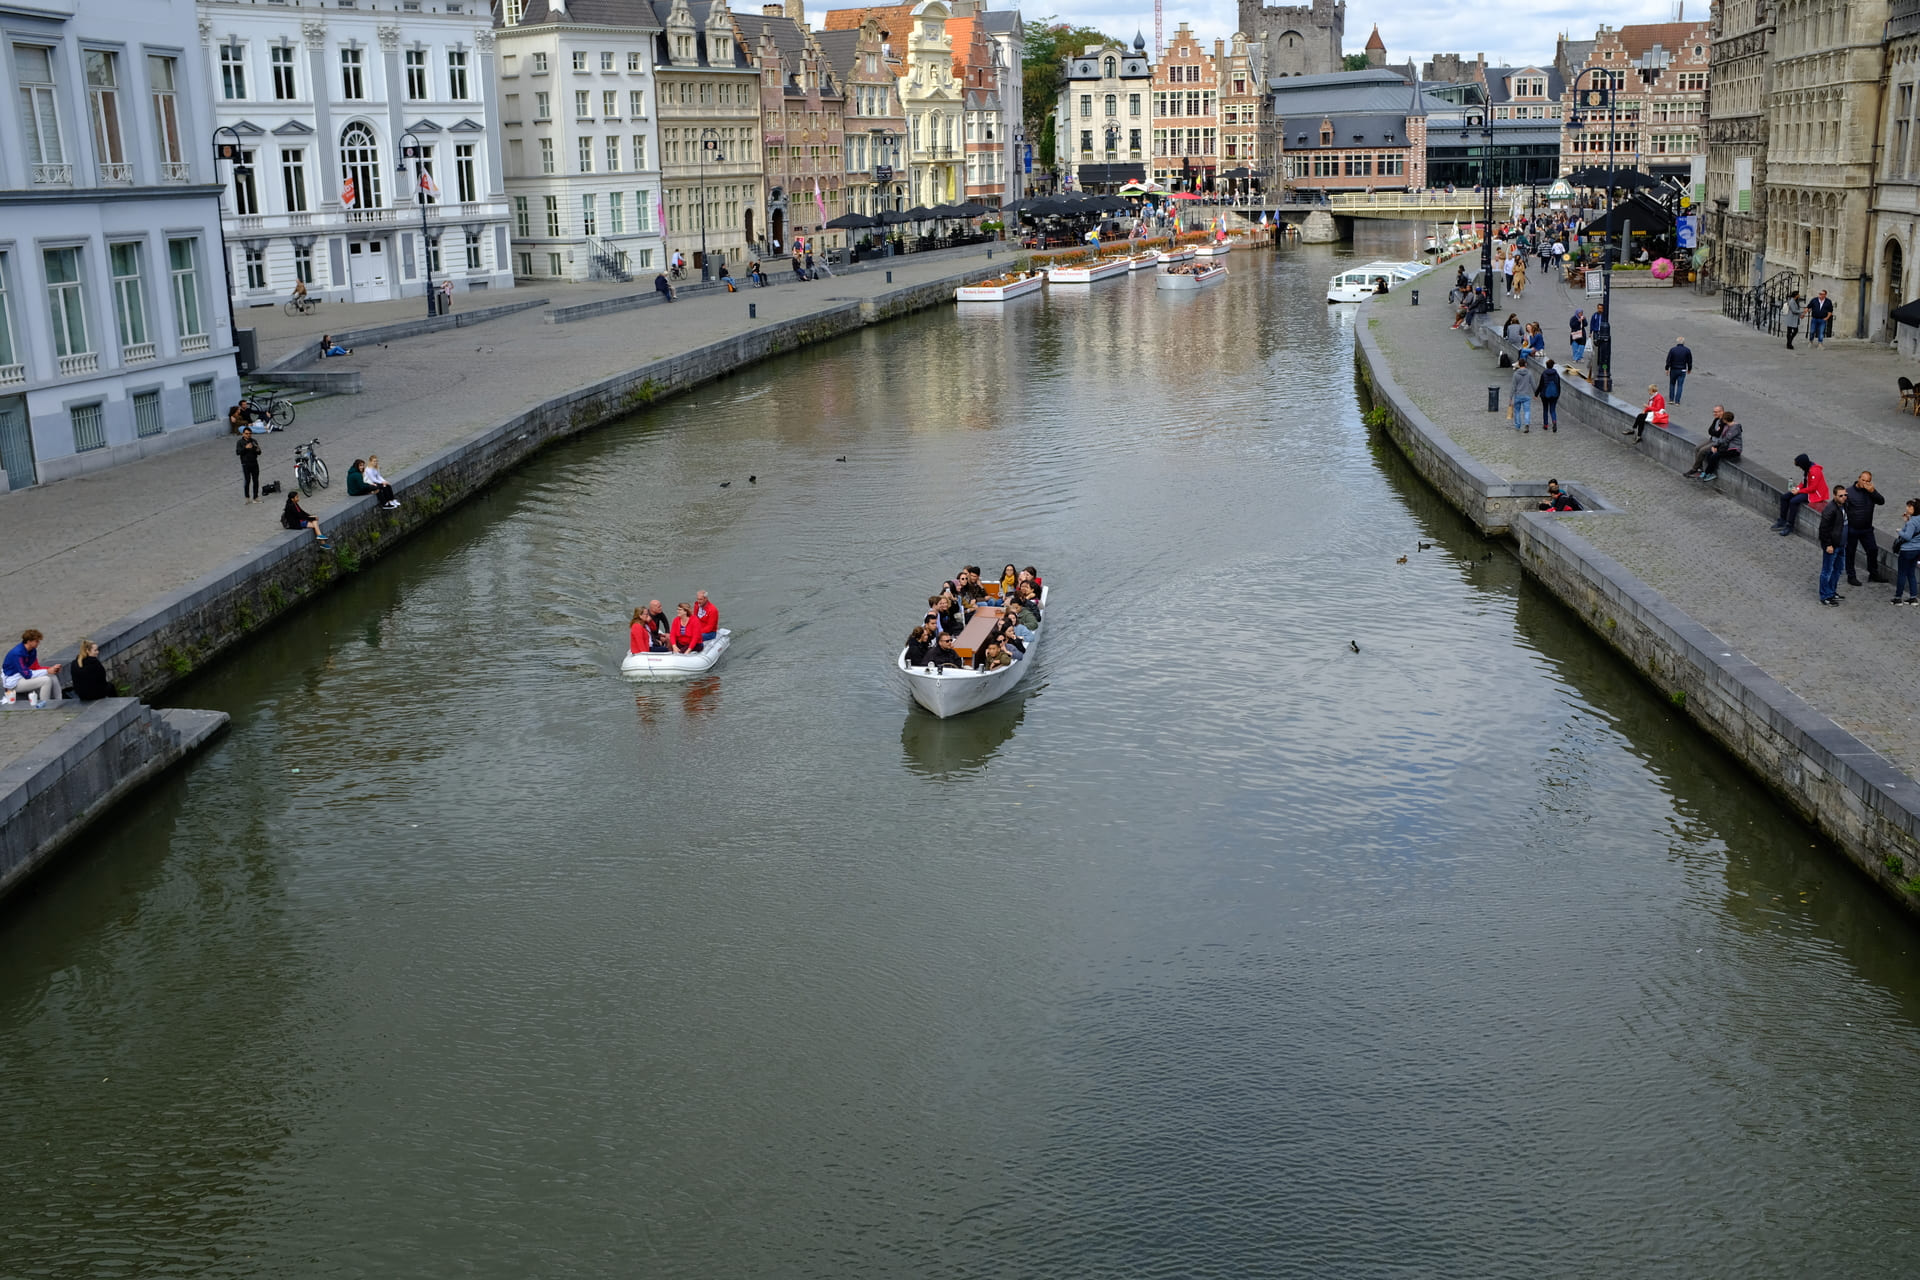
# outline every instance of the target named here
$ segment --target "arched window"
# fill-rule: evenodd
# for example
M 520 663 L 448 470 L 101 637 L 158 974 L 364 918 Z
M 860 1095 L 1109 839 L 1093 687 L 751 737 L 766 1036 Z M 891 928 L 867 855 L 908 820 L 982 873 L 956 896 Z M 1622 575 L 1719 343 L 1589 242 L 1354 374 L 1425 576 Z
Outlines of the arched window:
M 1115 58 L 1110 56 L 1104 59 L 1104 76 L 1110 79 L 1116 76 L 1117 71 Z
M 382 207 L 380 180 L 381 168 L 377 144 L 370 128 L 364 124 L 356 122 L 348 125 L 341 135 L 342 202 L 352 209 L 372 209 Z M 352 189 L 350 200 L 346 195 L 346 188 L 350 184 Z

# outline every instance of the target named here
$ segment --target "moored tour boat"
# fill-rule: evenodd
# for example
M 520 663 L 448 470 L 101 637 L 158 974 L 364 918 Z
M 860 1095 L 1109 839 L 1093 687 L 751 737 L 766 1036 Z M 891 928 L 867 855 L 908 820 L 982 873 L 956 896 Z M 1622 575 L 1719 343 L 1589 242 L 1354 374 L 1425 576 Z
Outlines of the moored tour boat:
M 1178 245 L 1157 252 L 1157 261 L 1163 264 L 1190 261 L 1196 257 L 1196 248 L 1191 245 Z
M 1383 280 L 1389 291 L 1427 270 L 1428 264 L 1421 262 L 1403 262 L 1377 261 L 1361 267 L 1351 268 L 1333 276 L 1329 282 L 1327 300 L 1334 303 L 1361 302 L 1381 291 L 1379 286 Z
M 1099 259 L 1091 263 L 1080 263 L 1048 267 L 1047 280 L 1053 285 L 1070 284 L 1087 284 L 1127 274 L 1130 269 L 1129 260 L 1125 257 L 1116 256 Z
M 663 653 L 629 653 L 622 663 L 622 675 L 634 679 L 659 679 L 682 678 L 703 673 L 712 669 L 730 646 L 731 629 L 721 628 L 714 640 L 706 644 L 697 652 L 685 654 Z
M 904 646 L 897 657 L 897 668 L 906 679 L 912 700 L 939 718 L 947 718 L 983 707 L 1010 692 L 1034 666 L 1045 625 L 1044 620 L 1026 646 L 1026 652 L 1008 666 L 991 671 L 968 668 L 909 666 Z M 955 647 L 970 661 L 974 646 L 984 638 L 1000 610 L 984 601 L 957 638 Z M 1043 620 L 1047 605 L 1048 588 L 1043 584 L 1039 598 Z
M 1208 262 L 1190 266 L 1173 265 L 1163 270 L 1156 276 L 1157 287 L 1166 290 L 1195 290 L 1217 283 L 1229 273 L 1225 265 L 1217 262 Z
M 956 302 L 997 302 L 1037 292 L 1046 284 L 1046 276 L 1039 272 L 1012 274 L 973 285 L 960 287 L 955 290 Z
M 1130 271 L 1137 271 L 1150 269 L 1158 265 L 1158 254 L 1153 251 L 1147 251 L 1127 258 Z
M 1195 248 L 1196 256 L 1201 258 L 1222 257 L 1230 253 L 1233 245 L 1228 241 L 1223 240 L 1212 243 L 1200 245 Z

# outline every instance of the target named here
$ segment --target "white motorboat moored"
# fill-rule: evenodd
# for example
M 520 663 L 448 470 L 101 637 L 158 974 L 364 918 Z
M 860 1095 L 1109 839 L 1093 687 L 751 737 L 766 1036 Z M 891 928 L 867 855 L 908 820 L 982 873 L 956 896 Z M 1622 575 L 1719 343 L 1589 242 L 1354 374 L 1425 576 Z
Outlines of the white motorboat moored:
M 897 659 L 897 667 L 905 678 L 914 701 L 936 716 L 944 719 L 985 706 L 1010 692 L 1034 666 L 1045 621 L 1027 644 L 1026 652 L 1007 666 L 993 671 L 968 668 L 909 666 L 904 646 Z M 997 610 L 989 603 L 984 602 L 975 614 L 975 619 L 998 617 Z M 1041 613 L 1045 614 L 1049 589 L 1043 584 L 1040 595 Z M 971 622 L 958 639 L 966 640 L 973 626 Z
M 959 287 L 955 292 L 956 302 L 998 302 L 1037 292 L 1045 286 L 1046 278 L 1043 273 L 1034 272 L 1023 275 L 1013 275 L 975 285 Z
M 698 652 L 687 654 L 661 653 L 629 654 L 622 663 L 622 675 L 632 679 L 659 679 L 682 678 L 707 672 L 714 667 L 730 646 L 731 630 L 722 627 L 714 641 L 707 643 Z
M 1163 264 L 1193 260 L 1197 254 L 1194 245 L 1188 245 L 1177 245 L 1157 252 L 1157 260 Z
M 1158 256 L 1156 252 L 1148 251 L 1127 258 L 1130 271 L 1137 271 L 1150 269 L 1158 265 Z
M 1384 280 L 1388 291 L 1427 270 L 1428 264 L 1421 262 L 1403 262 L 1377 261 L 1360 267 L 1351 268 L 1333 276 L 1328 285 L 1327 301 L 1332 302 L 1360 302 L 1380 291 L 1380 282 Z
M 1196 246 L 1195 251 L 1197 257 L 1204 258 L 1225 256 L 1231 252 L 1232 246 L 1230 241 L 1221 240 L 1212 243 Z
M 1163 290 L 1196 290 L 1219 282 L 1229 273 L 1225 265 L 1217 262 L 1208 262 L 1192 266 L 1173 266 L 1166 268 L 1156 275 L 1156 286 Z
M 1073 284 L 1089 284 L 1127 274 L 1130 269 L 1129 261 L 1126 257 L 1115 256 L 1100 259 L 1096 262 L 1049 267 L 1047 271 L 1047 279 L 1052 285 Z

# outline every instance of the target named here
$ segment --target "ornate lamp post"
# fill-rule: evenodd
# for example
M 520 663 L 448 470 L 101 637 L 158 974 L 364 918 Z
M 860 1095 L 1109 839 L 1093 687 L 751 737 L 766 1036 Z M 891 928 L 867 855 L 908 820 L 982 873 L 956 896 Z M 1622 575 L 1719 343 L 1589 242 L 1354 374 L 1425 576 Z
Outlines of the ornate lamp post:
M 232 166 L 232 175 L 236 183 L 242 177 L 250 174 L 251 168 L 242 162 L 242 148 L 240 135 L 231 126 L 220 126 L 212 133 L 217 168 L 219 160 L 228 160 Z M 222 256 L 225 273 L 227 307 L 229 318 L 229 341 L 237 344 L 235 314 L 234 310 L 230 251 L 225 237 L 225 221 L 223 216 L 221 224 Z M 232 135 L 232 142 L 222 142 L 220 137 L 223 133 Z M 223 192 L 222 205 L 226 201 Z
M 704 165 L 710 160 L 717 164 L 727 163 L 719 148 L 720 133 L 718 129 L 709 127 L 702 130 L 699 173 L 700 189 L 699 195 L 701 242 L 701 278 L 704 283 L 712 278 L 707 248 L 706 191 L 704 184 Z
M 1486 283 L 1487 297 L 1490 305 L 1496 303 L 1496 276 L 1493 269 L 1492 246 L 1493 194 L 1492 151 L 1493 128 L 1489 116 L 1470 112 L 1465 115 L 1461 138 L 1468 141 L 1476 130 L 1482 138 L 1480 174 L 1483 208 L 1482 233 L 1482 273 Z
M 1612 391 L 1611 366 L 1611 342 L 1614 317 L 1611 305 L 1611 271 L 1614 255 L 1613 238 L 1615 227 L 1615 149 L 1617 114 L 1615 91 L 1611 75 L 1602 68 L 1590 68 L 1576 78 L 1576 111 L 1569 121 L 1569 128 L 1577 134 L 1585 127 L 1585 121 L 1579 111 L 1596 112 L 1604 106 L 1608 119 L 1608 167 L 1606 235 L 1602 250 L 1602 306 L 1605 316 L 1605 328 L 1593 335 L 1594 367 L 1591 381 L 1596 390 L 1606 392 Z M 1579 80 L 1589 74 L 1606 76 L 1605 84 L 1579 88 Z
M 427 313 L 430 317 L 436 314 L 437 307 L 433 281 L 432 260 L 433 246 L 437 239 L 431 236 L 428 227 L 428 198 L 432 191 L 432 178 L 424 166 L 424 150 L 416 135 L 410 130 L 400 134 L 400 156 L 395 170 L 405 173 L 408 161 L 413 161 L 415 186 L 415 197 L 421 212 L 422 253 L 426 288 Z

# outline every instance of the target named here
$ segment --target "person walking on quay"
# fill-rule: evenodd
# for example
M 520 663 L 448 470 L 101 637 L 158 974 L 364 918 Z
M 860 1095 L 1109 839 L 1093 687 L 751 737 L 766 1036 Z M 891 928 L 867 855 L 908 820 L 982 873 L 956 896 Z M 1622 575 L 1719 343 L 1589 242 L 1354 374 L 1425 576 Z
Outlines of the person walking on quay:
M 1846 578 L 1850 585 L 1862 586 L 1857 574 L 1856 547 L 1864 546 L 1868 582 L 1884 582 L 1886 578 L 1879 572 L 1877 539 L 1872 525 L 1874 507 L 1884 504 L 1885 498 L 1874 488 L 1871 471 L 1862 471 L 1855 485 L 1849 489 L 1847 506 L 1848 528 L 1845 550 Z
M 1517 357 L 1511 382 L 1510 400 L 1513 425 L 1525 433 L 1530 433 L 1531 405 L 1536 386 L 1536 381 L 1524 348 Z
M 260 475 L 260 448 L 258 440 L 250 426 L 242 429 L 236 445 L 236 453 L 241 463 L 243 482 L 243 498 L 245 503 L 257 503 L 259 499 Z
M 1553 359 L 1547 358 L 1541 374 L 1538 393 L 1541 402 L 1543 430 L 1557 433 L 1557 404 L 1561 394 L 1561 378 Z
M 1596 304 L 1588 323 L 1588 327 L 1594 351 L 1594 378 L 1610 378 L 1611 327 L 1605 304 Z M 1609 382 L 1601 385 L 1611 386 Z
M 1570 352 L 1571 358 L 1576 363 L 1584 358 L 1587 338 L 1587 321 L 1584 311 L 1577 307 L 1569 321 Z
M 1697 478 L 1704 482 L 1716 479 L 1718 469 L 1723 461 L 1738 460 L 1743 448 L 1743 430 L 1732 412 L 1715 405 L 1709 429 L 1709 439 L 1696 450 L 1693 468 L 1686 473 L 1687 478 Z
M 1807 307 L 1807 316 L 1809 323 L 1809 341 L 1816 348 L 1821 348 L 1830 335 L 1831 323 L 1834 307 L 1827 291 L 1822 289 Z
M 1793 461 L 1802 473 L 1802 481 L 1783 495 L 1780 516 L 1770 531 L 1787 537 L 1793 532 L 1798 510 L 1803 506 L 1811 505 L 1818 508 L 1828 500 L 1828 492 L 1823 470 L 1818 464 L 1812 462 L 1807 454 L 1801 452 Z
M 1802 325 L 1803 315 L 1806 309 L 1798 291 L 1794 291 L 1782 306 L 1782 317 L 1786 331 L 1786 349 L 1790 350 L 1794 349 L 1794 341 Z
M 1668 400 L 1675 405 L 1680 404 L 1685 380 L 1693 365 L 1692 353 L 1685 343 L 1683 337 L 1678 337 L 1675 344 L 1667 353 L 1665 367 L 1669 380 Z
M 1514 297 L 1523 297 L 1527 282 L 1526 259 L 1524 253 L 1516 251 L 1511 258 L 1512 271 L 1509 280 L 1510 291 Z
M 1920 584 L 1916 583 L 1920 575 L 1920 498 L 1906 501 L 1904 512 L 1904 521 L 1894 540 L 1893 547 L 1897 562 L 1894 594 L 1891 599 L 1894 604 L 1920 605 Z
M 1823 605 L 1836 606 L 1843 597 L 1838 595 L 1837 588 L 1844 559 L 1848 525 L 1847 512 L 1847 492 L 1845 486 L 1835 485 L 1831 499 L 1822 512 L 1819 528 L 1819 540 L 1823 553 L 1819 581 L 1819 598 Z

